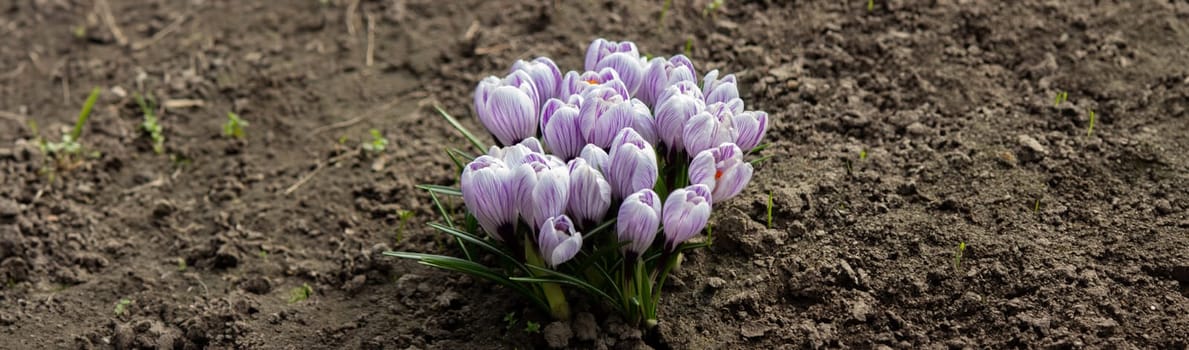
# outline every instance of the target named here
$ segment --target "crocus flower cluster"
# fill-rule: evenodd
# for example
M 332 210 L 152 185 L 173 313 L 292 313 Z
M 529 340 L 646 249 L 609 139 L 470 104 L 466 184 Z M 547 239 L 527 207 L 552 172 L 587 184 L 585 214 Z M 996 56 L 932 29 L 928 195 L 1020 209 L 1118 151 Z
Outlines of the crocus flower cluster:
M 743 159 L 745 152 L 759 145 L 767 128 L 767 113 L 747 110 L 739 96 L 737 79 L 731 74 L 722 75 L 716 70 L 705 74 L 699 87 L 695 65 L 685 56 L 642 58 L 635 43 L 597 39 L 587 48 L 583 70 L 563 73 L 551 59 L 544 57 L 514 63 L 506 76 L 482 79 L 475 92 L 474 107 L 479 120 L 499 144 L 464 167 L 461 188 L 467 207 L 490 237 L 503 241 L 519 240 L 517 226 L 522 224 L 547 264 L 554 267 L 573 258 L 582 247 L 582 233 L 610 219 L 617 219 L 616 230 L 625 255 L 639 256 L 651 247 L 656 235 L 663 232 L 663 249 L 672 250 L 704 229 L 713 205 L 737 196 L 751 179 L 753 167 Z M 657 189 L 672 189 L 658 194 Z
M 461 166 L 460 190 L 428 189 L 462 197 L 469 214 L 466 233 L 457 229 L 450 219 L 438 229 L 497 254 L 507 264 L 504 271 L 478 266 L 467 252 L 468 264 L 453 258 L 414 253 L 392 253 L 430 265 L 468 273 L 509 286 L 529 296 L 559 319 L 569 316 L 561 284 L 584 289 L 613 303 L 630 318 L 654 327 L 660 286 L 684 250 L 707 246 L 711 240 L 689 242 L 705 230 L 713 207 L 740 194 L 752 177 L 754 168 L 744 157 L 759 146 L 767 129 L 768 117 L 765 112 L 748 110 L 739 94 L 737 77 L 714 70 L 699 78 L 693 63 L 686 56 L 644 58 L 634 43 L 597 39 L 588 46 L 582 70 L 563 72 L 547 57 L 515 62 L 505 76 L 491 76 L 479 82 L 473 98 L 476 116 L 497 143 L 477 157 L 453 152 L 470 162 Z M 486 147 L 448 115 L 442 114 L 477 146 Z

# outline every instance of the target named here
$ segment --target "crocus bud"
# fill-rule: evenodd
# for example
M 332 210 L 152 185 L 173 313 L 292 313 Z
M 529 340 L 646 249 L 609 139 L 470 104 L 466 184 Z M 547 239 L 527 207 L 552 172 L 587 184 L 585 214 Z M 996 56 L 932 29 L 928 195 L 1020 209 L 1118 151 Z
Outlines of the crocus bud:
M 593 41 L 588 48 L 585 57 L 584 70 L 591 71 L 595 71 L 598 63 L 614 53 L 624 53 L 630 56 L 639 59 L 639 53 L 635 43 L 629 41 L 617 42 L 608 41 L 602 38 L 598 38 Z
M 768 116 L 766 112 L 760 111 L 746 111 L 733 116 L 733 124 L 738 134 L 735 142 L 739 147 L 745 151 L 749 151 L 759 145 L 765 134 L 768 124 Z
M 581 133 L 579 119 L 579 107 L 582 103 L 582 97 L 578 95 L 571 95 L 568 102 L 556 98 L 548 100 L 543 107 L 541 117 L 542 133 L 545 143 L 550 149 L 553 154 L 565 160 L 573 159 L 578 156 L 582 148 L 586 143 Z
M 546 218 L 563 214 L 568 203 L 569 175 L 568 168 L 550 161 L 548 157 L 539 153 L 533 153 L 526 156 L 523 164 L 519 165 L 516 174 L 519 181 L 520 215 L 531 227 L 535 228 L 542 224 Z
M 698 234 L 707 224 L 711 210 L 711 191 L 706 185 L 696 184 L 687 187 L 674 190 L 665 201 L 662 212 L 663 230 L 665 237 L 665 248 L 669 251 L 675 250 L 678 245 Z
M 611 204 L 611 191 L 609 183 L 600 171 L 582 158 L 575 158 L 569 162 L 569 196 L 567 210 L 568 215 L 577 221 L 578 226 L 584 229 L 593 228 L 603 220 Z
M 631 128 L 635 130 L 650 144 L 656 144 L 658 140 L 655 123 L 653 115 L 647 106 L 641 101 L 637 99 L 632 99 L 631 102 L 633 109 L 633 122 Z
M 461 176 L 461 190 L 466 207 L 474 216 L 482 228 L 495 239 L 503 241 L 515 241 L 515 227 L 516 221 L 519 216 L 519 207 L 520 198 L 517 190 L 520 184 L 514 170 L 506 165 L 503 161 L 497 158 L 484 155 L 477 158 L 465 167 Z
M 675 84 L 666 88 L 658 98 L 655 113 L 656 132 L 659 139 L 659 143 L 664 150 L 680 149 L 684 148 L 683 137 L 685 126 L 690 118 L 706 110 L 702 92 L 694 82 L 680 81 Z
M 556 64 L 550 59 L 546 57 L 539 57 L 531 61 L 519 60 L 513 64 L 511 71 L 525 71 L 531 79 L 538 94 L 538 101 L 544 101 L 558 96 L 559 90 L 562 80 L 562 75 Z
M 716 203 L 725 201 L 739 194 L 752 177 L 753 169 L 751 164 L 743 160 L 743 152 L 738 146 L 732 143 L 724 143 L 718 147 L 702 151 L 695 156 L 689 167 L 689 183 L 706 185 L 711 189 L 712 201 Z
M 583 73 L 579 73 L 574 71 L 567 72 L 563 78 L 559 92 L 559 98 L 563 99 L 571 95 L 579 95 L 583 94 L 588 90 L 594 87 L 610 87 L 623 96 L 629 96 L 628 90 L 613 68 L 605 68 L 598 71 L 587 71 Z
M 704 78 L 703 92 L 705 96 L 706 104 L 712 104 L 718 102 L 728 103 L 734 100 L 739 100 L 738 104 L 739 110 L 733 110 L 734 113 L 742 112 L 742 101 L 739 97 L 736 77 L 732 74 L 728 74 L 718 80 L 719 73 L 716 69 L 706 74 Z
M 666 88 L 680 81 L 688 81 L 696 84 L 696 72 L 691 61 L 683 55 L 676 55 L 667 60 L 657 57 L 650 60 L 645 68 L 643 81 L 637 91 L 636 96 L 649 106 L 655 108 L 657 105 L 657 101 Z
M 582 235 L 577 232 L 570 218 L 563 215 L 547 218 L 540 227 L 538 238 L 538 247 L 542 259 L 548 267 L 553 268 L 571 259 L 580 251 L 582 244 Z
M 737 139 L 738 133 L 734 127 L 733 113 L 725 103 L 717 102 L 707 106 L 706 110 L 690 118 L 684 129 L 683 140 L 685 148 L 689 155 L 695 155 L 704 150 L 712 148 L 724 143 L 733 142 Z
M 583 103 L 580 109 L 580 124 L 585 142 L 604 148 L 609 147 L 617 132 L 625 128 L 629 128 L 633 125 L 635 118 L 635 110 L 627 97 L 609 88 L 598 87 L 586 92 Z
M 611 186 L 613 198 L 621 199 L 632 193 L 644 189 L 651 189 L 655 185 L 658 175 L 658 166 L 654 149 L 634 130 L 630 128 L 624 128 L 617 134 L 611 145 L 608 163 L 604 169 L 606 175 Z
M 475 93 L 475 109 L 480 121 L 495 137 L 501 145 L 509 145 L 517 143 L 526 138 L 535 136 L 538 124 L 538 107 L 537 92 L 526 72 L 520 71 L 515 71 L 503 80 L 493 77 L 489 77 L 480 82 Z
M 616 226 L 619 242 L 631 242 L 623 247 L 625 254 L 633 256 L 641 256 L 652 243 L 658 231 L 661 218 L 661 201 L 657 194 L 650 189 L 645 189 L 634 193 L 625 198 L 618 212 Z
M 592 144 L 587 144 L 582 150 L 579 157 L 583 159 L 592 167 L 601 172 L 604 172 L 605 167 L 608 162 L 609 154 L 601 148 Z

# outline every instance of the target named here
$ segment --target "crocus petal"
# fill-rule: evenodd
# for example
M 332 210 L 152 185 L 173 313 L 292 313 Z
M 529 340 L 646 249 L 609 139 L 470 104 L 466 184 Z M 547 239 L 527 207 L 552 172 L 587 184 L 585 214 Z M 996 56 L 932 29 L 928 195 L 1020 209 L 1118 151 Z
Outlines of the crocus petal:
M 660 223 L 661 205 L 660 199 L 656 193 L 649 189 L 643 189 L 628 196 L 620 207 L 617 218 L 616 226 L 619 242 L 631 242 L 623 247 L 624 251 L 637 256 L 642 255 L 652 243 L 658 231 Z
M 683 141 L 686 151 L 692 156 L 703 150 L 715 147 L 723 143 L 732 142 L 737 139 L 738 133 L 734 126 L 732 113 L 724 103 L 719 102 L 708 106 L 705 111 L 690 118 L 683 131 Z
M 695 71 L 692 63 L 686 56 L 678 55 L 667 60 L 657 57 L 647 62 L 644 67 L 644 78 L 635 95 L 650 107 L 654 108 L 658 106 L 659 98 L 665 89 L 681 81 L 689 81 L 696 86 Z
M 594 70 L 598 63 L 614 53 L 624 53 L 633 58 L 639 59 L 639 53 L 635 44 L 629 41 L 617 42 L 608 41 L 602 38 L 597 38 L 588 47 L 584 63 L 584 70 Z
M 539 57 L 531 61 L 518 60 L 512 67 L 511 71 L 524 71 L 530 76 L 541 101 L 556 97 L 562 81 L 562 75 L 556 64 L 550 59 L 546 57 Z
M 541 121 L 542 125 L 542 135 L 551 152 L 564 160 L 568 160 L 577 157 L 582 148 L 586 143 L 581 133 L 579 121 L 579 110 L 578 105 L 568 104 L 558 99 L 550 99 L 542 109 Z M 572 100 L 581 101 L 581 96 L 574 95 Z
M 747 162 L 740 162 L 726 168 L 722 173 L 722 176 L 718 178 L 712 194 L 713 202 L 717 203 L 725 201 L 739 194 L 749 182 L 753 174 L 753 168 L 751 164 Z
M 656 144 L 658 140 L 655 123 L 653 116 L 647 105 L 637 99 L 632 99 L 631 102 L 633 109 L 633 122 L 631 127 L 635 130 L 650 144 Z
M 665 246 L 667 250 L 672 251 L 680 244 L 693 237 L 705 227 L 708 221 L 711 209 L 710 190 L 706 185 L 698 184 L 674 190 L 665 201 L 662 212 L 663 230 L 665 237 Z
M 618 131 L 625 128 L 630 128 L 634 122 L 634 110 L 631 103 L 613 90 L 608 88 L 598 88 L 588 92 L 584 97 L 584 102 L 580 109 L 580 127 L 586 142 L 603 148 L 607 148 Z
M 613 198 L 621 199 L 632 193 L 640 190 L 653 188 L 658 176 L 658 167 L 654 149 L 634 130 L 626 127 L 619 132 L 612 143 L 607 166 L 605 172 L 611 186 Z
M 592 144 L 587 144 L 582 150 L 579 157 L 583 159 L 592 167 L 601 172 L 604 172 L 605 167 L 608 162 L 609 154 L 601 148 Z
M 660 146 L 667 151 L 674 149 L 683 149 L 684 131 L 689 119 L 695 115 L 704 111 L 705 107 L 701 92 L 694 83 L 682 81 L 666 89 L 659 98 L 657 107 L 655 109 L 655 120 L 657 138 Z
M 569 162 L 569 172 L 570 182 L 567 212 L 584 230 L 592 228 L 603 220 L 611 204 L 611 191 L 609 183 L 600 171 L 582 158 L 575 158 Z
M 759 145 L 766 132 L 768 124 L 768 114 L 762 111 L 748 111 L 735 115 L 733 119 L 735 129 L 739 132 L 735 142 L 742 150 L 750 150 Z
M 701 184 L 709 186 L 713 189 L 716 181 L 716 162 L 713 150 L 704 150 L 697 154 L 690 163 L 689 168 L 689 184 Z
M 637 55 L 632 55 L 628 53 L 618 52 L 609 55 L 602 59 L 595 67 L 599 69 L 613 68 L 625 85 L 629 94 L 635 94 L 643 80 L 644 76 L 642 63 Z
M 526 199 L 533 203 L 533 225 L 540 225 L 547 218 L 563 214 L 568 203 L 568 196 L 570 184 L 568 167 L 556 167 L 539 172 L 537 178 L 536 185 L 531 192 L 531 196 Z

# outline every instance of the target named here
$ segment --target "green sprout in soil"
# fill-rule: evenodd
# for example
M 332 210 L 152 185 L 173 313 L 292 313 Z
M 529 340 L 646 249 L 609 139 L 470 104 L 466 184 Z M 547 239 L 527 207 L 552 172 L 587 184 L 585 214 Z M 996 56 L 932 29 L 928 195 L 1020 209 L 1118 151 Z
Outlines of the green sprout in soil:
M 1039 211 L 1040 201 L 1040 199 L 1036 199 L 1035 201 L 1034 208 L 1033 212 L 1036 213 Z
M 1089 110 L 1089 125 L 1087 131 L 1087 137 L 1091 136 L 1096 122 L 1096 114 L 1093 110 Z
M 1056 94 L 1054 106 L 1055 107 L 1059 106 L 1062 102 L 1064 102 L 1068 100 L 1068 93 L 1064 91 L 1063 91 Z
M 722 7 L 725 1 L 723 0 L 713 0 L 707 4 L 703 10 L 702 15 L 704 17 L 711 15 L 715 15 L 718 10 Z
M 81 153 L 81 136 L 84 126 L 88 120 L 94 106 L 97 101 L 101 90 L 96 86 L 92 91 L 82 108 L 70 133 L 62 135 L 62 142 L 47 142 L 43 139 L 40 140 L 40 148 L 42 153 L 55 156 L 60 160 L 64 158 Z M 30 126 L 36 133 L 36 124 L 31 122 Z
M 665 0 L 662 7 L 658 20 L 657 24 L 659 29 L 663 27 L 663 23 L 669 9 L 670 9 L 673 0 Z
M 124 298 L 126 299 L 120 299 L 116 304 L 114 311 L 115 316 L 121 316 L 127 313 L 127 308 L 132 302 L 131 300 Z
M 341 135 L 337 140 L 338 144 L 341 145 L 345 145 L 349 140 L 348 136 L 344 134 L 345 135 Z
M 312 288 L 307 283 L 303 283 L 303 285 L 299 287 L 296 287 L 290 291 L 289 303 L 297 303 L 305 300 L 312 296 L 314 292 Z
M 399 221 L 396 240 L 398 242 L 403 240 L 404 233 L 407 223 L 413 216 L 415 212 L 408 210 L 398 210 L 396 213 L 398 217 Z
M 177 271 L 182 272 L 186 270 L 188 266 L 185 259 L 180 257 L 178 258 L 177 259 Z
M 516 316 L 516 312 L 508 312 L 503 319 L 506 324 L 505 329 L 509 331 L 513 329 L 517 325 L 519 321 Z
M 867 150 L 865 149 L 863 149 L 860 151 L 859 158 L 861 161 L 865 161 L 867 159 L 868 155 Z
M 258 254 L 261 258 L 262 259 L 266 261 L 268 260 L 268 256 L 269 256 L 268 252 L 264 250 L 261 250 Z
M 245 135 L 244 127 L 249 126 L 249 123 L 240 118 L 238 115 L 233 112 L 228 112 L 227 117 L 227 121 L 223 126 L 223 136 L 239 139 L 243 139 Z
M 966 246 L 965 242 L 960 242 L 955 252 L 954 259 L 954 265 L 955 271 L 959 271 L 961 266 L 961 262 Z
M 525 332 L 530 333 L 540 333 L 541 328 L 539 323 L 531 321 L 526 321 L 526 325 L 524 329 Z
M 772 228 L 773 216 L 773 200 L 772 191 L 770 190 L 768 194 L 767 203 L 767 228 Z
M 161 125 L 158 122 L 158 118 L 154 111 L 156 108 L 154 99 L 151 96 L 147 99 L 136 93 L 135 98 L 143 113 L 144 120 L 141 125 L 143 131 L 151 138 L 153 150 L 157 154 L 162 154 L 164 151 L 164 138 Z
M 867 9 L 869 12 L 873 11 L 874 7 L 874 0 L 869 0 L 867 4 Z
M 362 148 L 367 151 L 371 153 L 376 154 L 383 153 L 386 149 L 389 142 L 378 129 L 370 129 L 369 132 L 372 137 L 372 141 L 362 144 Z
M 693 39 L 688 37 L 685 43 L 683 51 L 684 53 L 687 57 L 692 55 L 693 43 Z

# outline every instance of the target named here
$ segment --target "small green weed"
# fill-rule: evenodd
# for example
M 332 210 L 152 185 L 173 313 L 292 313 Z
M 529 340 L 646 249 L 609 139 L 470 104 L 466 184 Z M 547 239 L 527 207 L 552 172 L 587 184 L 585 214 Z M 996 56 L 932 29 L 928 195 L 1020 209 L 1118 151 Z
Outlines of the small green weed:
M 954 264 L 955 272 L 960 271 L 961 265 L 961 261 L 963 257 L 966 246 L 965 242 L 960 242 L 955 252 L 954 259 Z
M 702 17 L 706 17 L 709 15 L 715 15 L 717 12 L 723 5 L 725 1 L 723 0 L 713 0 L 708 3 L 705 7 L 702 12 Z
M 150 95 L 147 99 L 136 93 L 135 98 L 143 113 L 144 120 L 141 125 L 143 131 L 151 138 L 153 150 L 157 154 L 163 154 L 164 150 L 164 138 L 161 125 L 159 124 L 157 116 L 154 111 L 156 107 L 155 101 Z
M 126 299 L 120 299 L 116 304 L 114 310 L 114 314 L 117 316 L 121 316 L 127 313 L 127 308 L 132 304 L 132 300 Z
M 770 190 L 768 194 L 767 203 L 767 228 L 772 228 L 773 216 L 773 192 Z
M 362 144 L 362 148 L 367 151 L 371 153 L 376 154 L 383 153 L 386 149 L 389 142 L 378 129 L 370 129 L 369 132 L 372 137 L 371 141 Z
M 693 43 L 693 39 L 688 37 L 685 43 L 683 51 L 685 56 L 692 56 Z
M 80 142 L 83 129 L 101 92 L 100 88 L 96 87 L 92 91 L 82 108 L 70 133 L 62 135 L 62 141 L 56 143 L 52 142 L 48 142 L 43 139 L 40 140 L 40 148 L 42 153 L 52 155 L 60 159 L 65 156 L 76 155 L 80 153 L 82 148 Z M 31 122 L 30 126 L 36 134 L 36 123 Z
M 249 126 L 249 123 L 240 118 L 235 112 L 228 112 L 227 117 L 227 121 L 223 126 L 223 136 L 239 139 L 243 139 L 245 136 L 244 127 Z
M 867 10 L 870 12 L 874 10 L 874 0 L 868 0 L 867 6 Z
M 506 324 L 505 329 L 509 331 L 516 327 L 519 321 L 517 317 L 515 312 L 508 312 L 503 319 Z
M 396 213 L 398 217 L 399 221 L 396 240 L 398 242 L 403 240 L 404 233 L 407 223 L 413 216 L 415 212 L 408 210 L 398 210 Z
M 290 292 L 289 303 L 297 303 L 305 300 L 312 296 L 314 292 L 313 288 L 304 282 L 302 286 L 293 288 Z
M 541 329 L 541 327 L 539 323 L 531 321 L 526 321 L 526 325 L 524 329 L 525 332 L 530 333 L 540 333 Z
M 185 259 L 180 257 L 178 258 L 177 259 L 177 271 L 182 272 L 187 271 L 185 270 L 189 267 L 188 266 Z
M 1064 91 L 1057 93 L 1054 99 L 1054 107 L 1058 106 L 1062 103 L 1067 101 L 1068 99 L 1068 93 Z
M 1096 115 L 1095 111 L 1091 110 L 1089 110 L 1089 125 L 1087 131 L 1087 137 L 1091 136 L 1096 122 Z

